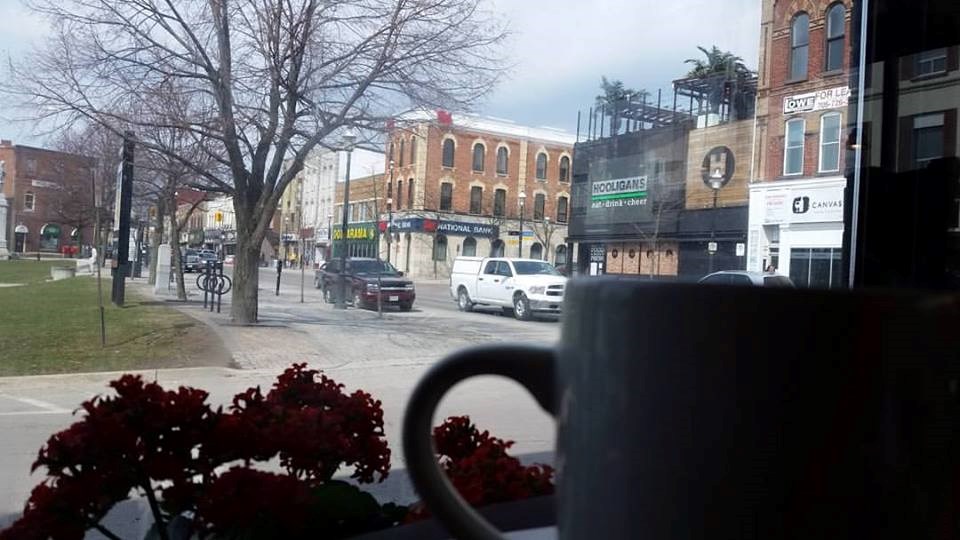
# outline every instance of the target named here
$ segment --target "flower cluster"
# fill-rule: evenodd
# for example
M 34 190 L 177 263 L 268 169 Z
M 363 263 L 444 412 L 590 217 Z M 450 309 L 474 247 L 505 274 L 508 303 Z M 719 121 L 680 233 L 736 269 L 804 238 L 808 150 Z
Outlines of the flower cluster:
M 462 497 L 475 507 L 554 493 L 554 470 L 548 465 L 536 464 L 526 467 L 516 458 L 506 452 L 514 443 L 493 437 L 487 432 L 478 430 L 468 416 L 448 417 L 441 426 L 434 428 L 433 436 L 441 467 Z M 429 515 L 423 503 L 417 503 L 411 507 L 407 521 L 420 519 Z
M 205 391 L 183 387 L 173 392 L 128 374 L 109 384 L 117 395 L 95 398 L 82 404 L 83 419 L 50 438 L 32 467 L 47 469 L 48 479 L 34 489 L 21 519 L 0 534 L 0 540 L 31 538 L 80 539 L 89 528 L 102 528 L 100 521 L 115 504 L 138 492 L 146 496 L 158 525 L 190 511 L 196 526 L 203 533 L 252 528 L 254 522 L 278 530 L 279 522 L 307 523 L 302 518 L 319 499 L 310 494 L 329 480 L 343 466 L 353 467 L 352 477 L 359 482 L 383 481 L 390 469 L 390 451 L 384 436 L 382 405 L 362 390 L 346 395 L 342 385 L 299 363 L 282 373 L 266 397 L 255 387 L 236 395 L 228 411 L 210 408 Z M 287 474 L 271 474 L 253 469 L 254 462 L 267 462 L 277 458 Z M 307 532 L 294 528 L 282 536 L 294 538 Z

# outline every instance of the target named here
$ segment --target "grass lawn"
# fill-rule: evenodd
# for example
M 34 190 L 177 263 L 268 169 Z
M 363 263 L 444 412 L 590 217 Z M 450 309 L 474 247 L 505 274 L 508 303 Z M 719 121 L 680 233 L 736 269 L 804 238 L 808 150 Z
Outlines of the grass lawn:
M 145 369 L 227 364 L 228 357 L 217 337 L 201 323 L 161 303 L 149 302 L 127 289 L 126 306 L 120 309 L 109 302 L 110 282 L 106 278 L 103 283 L 105 300 L 106 346 L 101 348 L 96 279 L 89 277 L 80 277 L 53 282 L 49 280 L 49 267 L 62 262 L 4 261 L 0 263 L 0 283 L 25 283 L 18 287 L 0 287 L 0 376 L 76 372 Z

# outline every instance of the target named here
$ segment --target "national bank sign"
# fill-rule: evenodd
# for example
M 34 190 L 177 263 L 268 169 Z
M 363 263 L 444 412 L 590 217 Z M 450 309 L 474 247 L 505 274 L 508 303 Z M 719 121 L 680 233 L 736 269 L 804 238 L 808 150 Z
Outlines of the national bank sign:
M 645 204 L 647 196 L 647 187 L 648 181 L 647 176 L 636 176 L 632 177 L 593 181 L 591 189 L 591 208 L 604 208 L 616 206 L 639 206 Z

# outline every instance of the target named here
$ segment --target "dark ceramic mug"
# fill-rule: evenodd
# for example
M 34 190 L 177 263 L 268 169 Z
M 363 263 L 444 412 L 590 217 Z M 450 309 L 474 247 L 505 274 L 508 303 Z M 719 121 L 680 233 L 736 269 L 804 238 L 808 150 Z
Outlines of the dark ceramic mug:
M 556 448 L 558 523 L 560 539 L 591 540 L 611 539 L 960 538 L 960 399 L 960 304 L 957 297 L 668 284 L 595 278 L 569 282 L 560 344 L 555 349 L 503 344 L 457 352 L 428 371 L 413 392 L 404 420 L 403 449 L 411 478 L 428 507 L 456 538 L 493 540 L 503 537 L 460 498 L 437 466 L 431 435 L 434 411 L 444 393 L 461 380 L 477 375 L 502 375 L 523 384 L 559 423 Z

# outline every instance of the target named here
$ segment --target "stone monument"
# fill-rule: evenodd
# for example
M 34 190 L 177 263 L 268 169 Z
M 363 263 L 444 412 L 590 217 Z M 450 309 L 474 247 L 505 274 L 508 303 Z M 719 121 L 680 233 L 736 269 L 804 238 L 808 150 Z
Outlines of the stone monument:
M 7 243 L 8 233 L 7 227 L 8 223 L 8 204 L 3 190 L 5 177 L 6 173 L 4 161 L 0 161 L 0 260 L 6 260 L 10 257 Z

